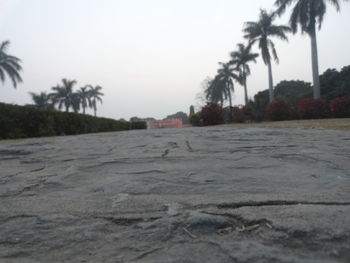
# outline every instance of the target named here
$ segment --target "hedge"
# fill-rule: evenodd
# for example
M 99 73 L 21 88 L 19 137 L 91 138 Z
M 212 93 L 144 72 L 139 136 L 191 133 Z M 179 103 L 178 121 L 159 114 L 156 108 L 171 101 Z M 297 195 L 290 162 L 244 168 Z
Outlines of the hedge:
M 203 107 L 200 114 L 201 118 L 203 121 L 203 125 L 206 126 L 222 124 L 224 123 L 224 114 L 225 110 L 218 104 L 209 102 L 206 106 Z
M 290 105 L 286 102 L 282 100 L 276 100 L 274 101 L 273 101 L 267 105 L 267 111 L 266 109 L 267 114 L 267 118 L 271 121 L 280 121 L 289 120 L 291 116 L 291 109 Z
M 136 130 L 143 129 L 147 129 L 147 123 L 144 121 L 132 121 L 131 124 L 131 129 Z
M 328 113 L 327 104 L 325 100 L 321 99 L 316 99 L 309 98 L 305 99 L 302 99 L 298 102 L 297 111 L 300 119 L 320 119 L 328 117 Z
M 350 96 L 346 96 L 344 97 L 340 97 L 335 99 L 330 102 L 329 106 L 330 112 L 332 117 L 339 118 L 350 118 Z
M 0 103 L 0 139 L 8 139 L 34 137 L 67 135 L 73 135 L 89 133 L 104 132 L 129 130 L 132 128 L 130 122 L 126 121 L 117 121 L 112 119 L 92 117 L 94 116 L 73 113 L 69 113 L 52 110 L 39 109 L 31 106 L 22 106 Z

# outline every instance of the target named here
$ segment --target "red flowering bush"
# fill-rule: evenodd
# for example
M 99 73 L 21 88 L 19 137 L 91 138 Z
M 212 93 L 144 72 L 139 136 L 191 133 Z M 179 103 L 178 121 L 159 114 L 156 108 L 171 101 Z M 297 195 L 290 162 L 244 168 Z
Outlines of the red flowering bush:
M 326 118 L 327 116 L 327 106 L 326 102 L 322 99 L 301 99 L 298 104 L 297 109 L 298 114 L 301 119 L 317 119 Z
M 336 98 L 330 102 L 329 109 L 332 116 L 338 118 L 349 118 L 350 116 L 350 96 L 346 96 L 344 97 Z
M 287 102 L 280 100 L 275 100 L 267 105 L 267 118 L 272 121 L 281 121 L 290 119 L 291 114 L 291 110 L 290 106 Z
M 245 117 L 244 110 L 239 107 L 238 108 L 237 106 L 233 108 L 233 118 L 234 122 L 243 123 L 245 121 Z
M 203 107 L 200 114 L 203 121 L 203 125 L 207 126 L 210 125 L 214 125 L 223 124 L 224 122 L 224 109 L 219 105 L 215 103 L 209 103 L 204 107 Z

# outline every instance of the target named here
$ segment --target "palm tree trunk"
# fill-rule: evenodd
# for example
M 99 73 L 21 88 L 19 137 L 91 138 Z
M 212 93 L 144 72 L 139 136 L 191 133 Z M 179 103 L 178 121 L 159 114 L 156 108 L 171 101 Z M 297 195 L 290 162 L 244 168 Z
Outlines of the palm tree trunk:
M 232 106 L 232 98 L 231 91 L 229 88 L 228 92 L 229 98 L 229 105 L 231 109 Z
M 269 102 L 271 103 L 274 99 L 273 83 L 273 79 L 272 70 L 271 61 L 268 62 L 268 67 L 269 83 Z
M 83 113 L 85 116 L 85 106 L 83 106 Z
M 313 93 L 314 99 L 319 99 L 320 97 L 320 84 L 319 75 L 318 56 L 317 41 L 315 25 L 313 29 L 310 33 L 311 44 L 312 62 L 313 85 Z
M 243 69 L 243 81 L 245 96 L 245 105 L 248 105 L 248 94 L 247 90 L 246 77 L 245 69 Z
M 233 117 L 233 113 L 232 102 L 231 87 L 230 85 L 228 88 L 229 101 L 229 105 L 230 113 L 229 122 L 232 123 Z

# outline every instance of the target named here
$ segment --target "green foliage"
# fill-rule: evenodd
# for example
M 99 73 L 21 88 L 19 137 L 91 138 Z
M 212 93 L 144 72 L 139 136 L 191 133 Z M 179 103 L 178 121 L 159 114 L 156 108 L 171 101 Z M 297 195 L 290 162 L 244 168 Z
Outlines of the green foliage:
M 195 114 L 195 110 L 193 105 L 190 106 L 190 111 L 189 115 L 191 115 Z
M 269 120 L 274 121 L 278 121 L 289 120 L 291 115 L 291 110 L 290 106 L 287 102 L 280 100 L 274 100 L 274 101 L 268 104 L 267 107 L 267 116 Z
M 243 31 L 245 33 L 244 37 L 249 40 L 251 44 L 257 43 L 261 51 L 261 55 L 264 62 L 267 66 L 270 63 L 272 58 L 278 62 L 278 58 L 275 46 L 271 39 L 272 37 L 276 37 L 281 40 L 288 41 L 287 35 L 291 30 L 288 26 L 280 25 L 275 25 L 274 23 L 276 16 L 274 12 L 268 12 L 262 9 L 260 12 L 259 20 L 256 22 L 246 22 Z
M 289 117 L 296 118 L 296 116 L 294 113 L 297 106 L 298 101 L 303 98 L 307 98 L 312 97 L 312 89 L 311 84 L 303 81 L 283 81 L 276 85 L 275 90 L 275 96 L 276 100 L 281 100 L 287 102 L 290 106 L 292 115 Z M 252 106 L 254 109 L 257 120 L 261 120 L 265 118 L 267 106 L 269 102 L 269 94 L 267 89 L 256 94 L 254 98 L 254 102 Z
M 11 42 L 7 41 L 3 41 L 0 45 L 0 79 L 3 84 L 5 81 L 5 76 L 9 77 L 12 82 L 13 86 L 16 88 L 18 83 L 22 82 L 22 79 L 19 72 L 22 70 L 21 62 L 22 62 L 20 59 L 14 56 L 7 54 L 7 50 Z
M 136 116 L 130 118 L 130 122 L 145 121 L 155 121 L 156 119 L 151 117 L 145 118 L 140 118 Z
M 350 95 L 350 66 L 346 66 L 340 72 L 335 69 L 329 69 L 320 75 L 321 91 L 322 97 L 328 102 L 336 98 Z M 283 100 L 289 103 L 293 114 L 296 110 L 298 103 L 301 99 L 312 98 L 313 94 L 312 88 L 311 84 L 303 81 L 281 81 L 275 88 L 275 98 L 278 100 Z M 255 95 L 253 105 L 257 119 L 263 119 L 266 114 L 266 107 L 269 100 L 268 89 L 260 92 Z M 291 118 L 297 118 L 297 115 L 292 115 Z
M 200 113 L 195 113 L 191 115 L 190 114 L 189 119 L 190 123 L 194 126 L 202 126 L 202 122 L 201 118 Z
M 131 126 L 130 122 L 124 121 L 117 121 L 112 119 L 102 118 L 98 118 L 91 116 L 73 113 L 68 113 L 51 110 L 46 110 L 28 106 L 19 106 L 0 103 L 0 139 L 33 137 L 82 134 L 87 133 L 117 131 L 130 130 Z
M 337 71 L 336 69 L 329 69 L 323 73 L 320 77 L 321 89 L 321 93 L 323 98 L 328 101 L 335 99 L 335 98 L 350 95 L 350 66 L 346 66 L 348 67 L 343 67 L 341 71 Z
M 132 121 L 131 124 L 131 129 L 135 130 L 146 129 L 147 129 L 147 123 L 144 121 Z

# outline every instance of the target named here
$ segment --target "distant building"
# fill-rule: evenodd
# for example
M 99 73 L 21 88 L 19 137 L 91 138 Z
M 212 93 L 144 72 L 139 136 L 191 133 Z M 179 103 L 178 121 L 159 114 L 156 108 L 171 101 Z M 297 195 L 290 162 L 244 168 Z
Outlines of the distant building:
M 170 128 L 182 128 L 184 127 L 182 119 L 178 118 L 174 119 L 156 120 L 155 121 L 153 120 L 147 121 L 147 128 L 150 129 Z

